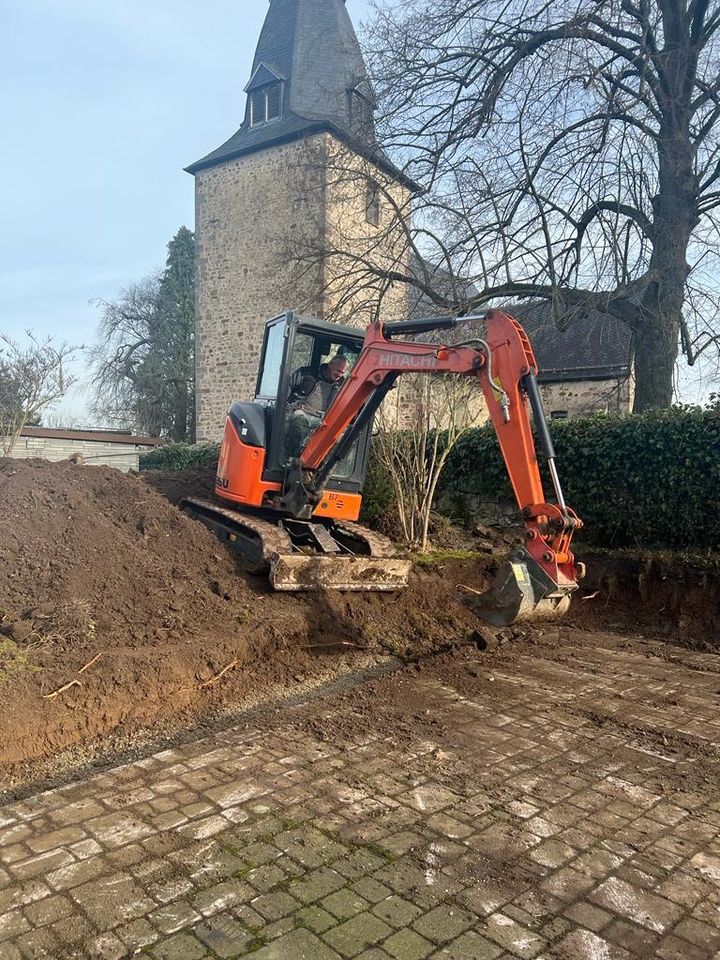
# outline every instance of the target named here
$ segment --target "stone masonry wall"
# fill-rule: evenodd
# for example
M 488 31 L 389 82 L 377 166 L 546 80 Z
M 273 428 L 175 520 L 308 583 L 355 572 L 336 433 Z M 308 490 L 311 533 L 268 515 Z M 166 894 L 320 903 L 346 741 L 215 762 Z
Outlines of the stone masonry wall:
M 626 414 L 631 412 L 633 397 L 633 386 L 631 380 L 573 381 L 539 384 L 544 407 L 549 419 L 555 413 L 567 412 L 568 417 L 584 416 L 600 412 Z
M 362 158 L 329 135 L 326 139 L 326 226 L 324 240 L 328 253 L 324 267 L 324 312 L 327 317 L 347 324 L 364 327 L 378 318 L 388 321 L 407 319 L 410 307 L 410 288 L 405 284 L 388 284 L 385 275 L 388 271 L 409 273 L 409 248 L 403 220 L 409 222 L 411 214 L 411 192 L 367 159 Z M 374 224 L 368 217 L 368 188 L 371 183 L 377 186 L 378 219 Z
M 285 257 L 285 247 L 290 237 L 307 238 L 318 235 L 323 223 L 323 197 L 322 166 L 319 157 L 323 142 L 318 138 L 280 146 L 228 162 L 196 174 L 196 330 L 197 440 L 215 440 L 221 435 L 228 406 L 232 400 L 249 400 L 254 394 L 265 320 L 288 308 L 301 308 L 306 312 L 319 312 L 321 284 L 320 264 L 298 271 Z
M 407 255 L 395 207 L 408 207 L 409 191 L 393 183 L 372 164 L 359 158 L 327 133 L 298 142 L 271 148 L 196 174 L 197 301 L 196 324 L 197 440 L 214 440 L 221 435 L 228 406 L 232 400 L 253 398 L 265 320 L 288 308 L 319 317 L 362 327 L 377 315 L 379 300 L 383 298 L 382 315 L 394 319 L 407 317 L 408 291 L 402 286 L 389 288 L 382 280 L 368 280 L 367 270 L 360 275 L 355 257 L 368 258 L 384 267 L 407 264 Z M 380 219 L 377 227 L 366 220 L 367 179 L 376 180 L 389 195 L 380 197 Z M 335 256 L 337 250 L 349 252 L 350 256 Z

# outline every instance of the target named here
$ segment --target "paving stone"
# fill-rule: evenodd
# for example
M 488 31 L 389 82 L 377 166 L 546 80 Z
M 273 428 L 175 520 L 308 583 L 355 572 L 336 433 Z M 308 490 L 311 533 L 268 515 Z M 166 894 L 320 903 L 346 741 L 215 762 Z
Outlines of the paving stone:
M 395 928 L 401 928 L 409 925 L 421 914 L 421 908 L 414 904 L 394 894 L 380 902 L 371 910 L 374 914 Z
M 289 893 L 303 903 L 307 904 L 315 902 L 345 886 L 345 878 L 330 868 L 322 868 L 309 873 L 305 878 L 291 882 L 288 888 Z
M 255 939 L 242 924 L 226 914 L 210 919 L 196 926 L 194 930 L 194 935 L 219 958 L 228 958 L 244 956 L 255 943 Z
M 328 931 L 323 936 L 324 940 L 334 949 L 344 957 L 353 957 L 368 947 L 376 944 L 394 932 L 392 928 L 378 918 L 369 913 L 363 913 Z
M 660 935 L 648 929 L 624 920 L 615 920 L 602 931 L 602 937 L 622 947 L 633 955 L 642 957 L 653 954 L 660 939 Z
M 253 960 L 303 960 L 341 960 L 341 956 L 334 950 L 330 948 L 309 931 L 305 930 L 296 930 L 260 949 L 252 955 Z
M 120 939 L 113 934 L 104 934 L 94 938 L 86 944 L 87 956 L 92 960 L 124 960 L 127 956 L 127 951 L 126 947 Z
M 274 921 L 284 917 L 296 911 L 300 905 L 297 900 L 285 892 L 280 891 L 263 894 L 250 901 L 250 906 L 268 921 Z
M 76 914 L 57 920 L 50 928 L 59 942 L 65 946 L 77 947 L 96 935 L 97 931 L 86 917 Z
M 178 900 L 153 911 L 148 916 L 150 921 L 162 934 L 167 935 L 174 933 L 200 920 L 202 916 L 184 900 Z
M 392 890 L 372 877 L 362 877 L 350 883 L 350 888 L 370 903 L 375 903 L 388 897 L 392 894 Z
M 258 892 L 267 892 L 271 890 L 279 884 L 287 880 L 288 876 L 277 864 L 271 864 L 260 867 L 245 874 L 244 879 Z
M 416 788 L 408 793 L 401 795 L 398 799 L 424 814 L 428 813 L 432 814 L 452 806 L 461 799 L 459 795 L 439 785 L 425 785 Z
M 587 930 L 579 929 L 570 934 L 553 949 L 552 955 L 560 960 L 602 960 L 629 960 L 631 955 L 625 950 L 618 946 Z
M 121 923 L 147 914 L 154 910 L 156 905 L 137 885 L 131 877 L 121 874 L 116 874 L 96 880 L 71 890 L 70 895 L 83 909 L 100 931 L 109 930 Z
M 572 920 L 594 932 L 598 932 L 611 921 L 612 915 L 596 906 L 587 902 L 582 902 L 572 905 L 565 910 L 565 915 Z
M 61 949 L 59 942 L 52 931 L 48 928 L 39 928 L 22 935 L 17 942 L 22 957 L 28 960 L 55 960 L 60 955 Z
M 84 823 L 85 829 L 89 832 L 103 845 L 111 848 L 124 846 L 151 835 L 154 831 L 151 826 L 133 815 L 113 813 L 109 815 L 94 818 Z
M 68 847 L 74 843 L 80 842 L 88 838 L 84 830 L 78 827 L 68 827 L 63 829 L 40 833 L 34 835 L 28 838 L 27 845 L 34 853 L 39 854 L 52 850 L 58 847 Z
M 141 918 L 118 927 L 114 932 L 117 937 L 124 943 L 126 947 L 134 951 L 150 944 L 161 938 L 159 934 L 146 918 Z
M 472 931 L 468 931 L 455 940 L 432 955 L 432 960 L 495 960 L 501 955 L 502 950 L 497 944 L 493 943 L 480 935 Z
M 214 885 L 199 892 L 189 898 L 193 908 L 203 916 L 211 916 L 238 904 L 250 902 L 258 893 L 247 883 L 241 880 L 231 879 Z
M 463 909 L 449 904 L 444 904 L 437 907 L 418 919 L 413 925 L 414 929 L 424 937 L 437 944 L 442 944 L 455 939 L 473 923 L 473 917 Z
M 639 752 L 612 720 L 600 728 L 564 711 L 568 702 L 617 701 L 631 718 L 661 730 L 715 730 L 716 671 L 673 667 L 646 652 L 584 647 L 559 668 L 539 644 L 521 666 L 526 685 L 516 683 L 500 711 L 495 703 L 459 695 L 427 675 L 406 678 L 439 722 L 435 742 L 410 739 L 399 746 L 382 730 L 351 738 L 344 749 L 316 741 L 303 729 L 224 731 L 219 744 L 212 737 L 0 810 L 0 959 L 119 960 L 147 947 L 158 960 L 199 960 L 224 954 L 274 960 L 441 958 L 445 960 L 622 960 L 653 956 L 666 960 L 720 960 L 720 800 L 678 789 L 677 771 L 660 758 Z M 449 781 L 442 754 L 463 759 L 463 779 Z M 661 718 L 648 714 L 648 690 L 665 700 Z M 202 928 L 215 944 L 212 949 L 194 934 Z M 686 684 L 693 705 L 677 693 Z M 663 795 L 654 790 L 666 771 Z
M 524 960 L 536 957 L 545 947 L 545 940 L 526 927 L 519 924 L 503 913 L 496 913 L 487 918 L 479 929 L 490 939 Z
M 206 955 L 205 946 L 192 935 L 181 933 L 164 940 L 153 946 L 151 955 L 158 960 L 202 960 Z
M 295 919 L 300 926 L 308 928 L 316 934 L 320 934 L 324 932 L 337 924 L 337 918 L 332 915 L 320 907 L 315 906 L 303 908 L 295 914 Z
M 72 914 L 76 908 L 70 900 L 63 896 L 48 896 L 25 907 L 25 916 L 32 925 L 38 927 L 53 923 Z
M 720 949 L 720 931 L 718 927 L 700 921 L 691 917 L 682 920 L 672 931 L 675 935 L 709 952 L 713 952 Z
M 109 865 L 104 859 L 95 857 L 91 859 L 74 863 L 48 874 L 46 878 L 51 887 L 59 891 L 69 890 L 96 878 L 109 871 Z M 3 896 L 0 891 L 0 902 Z
M 661 933 L 670 927 L 680 919 L 683 911 L 680 907 L 672 902 L 631 885 L 615 877 L 610 877 L 593 892 L 590 898 L 601 906 L 613 911 L 647 928 Z
M 323 899 L 320 905 L 341 921 L 349 919 L 354 916 L 369 909 L 370 903 L 358 895 L 348 888 L 344 888 Z
M 383 943 L 383 949 L 397 960 L 423 960 L 429 956 L 436 946 L 410 929 L 404 929 L 394 934 Z
M 38 880 L 33 880 L 15 884 L 10 887 L 0 891 L 0 915 L 25 906 L 43 898 L 50 893 L 49 888 L 42 882 Z

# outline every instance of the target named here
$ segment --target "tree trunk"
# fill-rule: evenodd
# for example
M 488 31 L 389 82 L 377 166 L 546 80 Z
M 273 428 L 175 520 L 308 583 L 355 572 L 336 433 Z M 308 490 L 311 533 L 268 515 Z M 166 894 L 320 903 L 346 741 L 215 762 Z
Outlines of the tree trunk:
M 694 155 L 689 133 L 689 113 L 674 112 L 661 133 L 659 145 L 659 190 L 653 201 L 653 252 L 650 263 L 651 282 L 643 298 L 635 326 L 635 364 L 636 388 L 633 412 L 638 413 L 650 408 L 671 406 L 673 397 L 673 376 L 679 348 L 679 338 L 686 283 L 690 270 L 687 261 L 687 252 L 692 233 L 699 221 L 697 206 L 698 184 L 694 169 Z
M 673 373 L 678 351 L 679 315 L 658 308 L 657 316 L 644 321 L 636 331 L 634 340 L 635 354 L 635 394 L 633 408 L 635 414 L 651 408 L 670 407 L 673 397 Z

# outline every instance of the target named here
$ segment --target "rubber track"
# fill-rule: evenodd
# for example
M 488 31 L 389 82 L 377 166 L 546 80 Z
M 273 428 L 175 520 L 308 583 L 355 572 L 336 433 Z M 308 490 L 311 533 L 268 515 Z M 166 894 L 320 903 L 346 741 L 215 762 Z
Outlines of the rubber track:
M 275 554 L 280 556 L 294 553 L 289 535 L 275 524 L 243 513 L 220 506 L 211 501 L 194 498 L 185 498 L 182 502 L 194 505 L 227 519 L 231 524 L 245 527 L 257 535 L 263 549 L 263 557 L 269 563 Z M 358 524 L 349 524 L 336 523 L 335 526 L 344 533 L 366 543 L 371 557 L 388 558 L 395 557 L 397 553 L 391 540 L 383 535 Z

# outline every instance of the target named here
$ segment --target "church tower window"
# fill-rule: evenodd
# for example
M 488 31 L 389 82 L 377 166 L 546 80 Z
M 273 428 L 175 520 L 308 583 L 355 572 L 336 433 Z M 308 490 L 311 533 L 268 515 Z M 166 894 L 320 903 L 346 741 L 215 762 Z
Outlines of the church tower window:
M 374 110 L 373 105 L 370 100 L 366 97 L 357 89 L 354 89 L 349 92 L 349 100 L 350 122 L 352 128 L 356 133 L 366 137 L 372 134 L 373 128 L 373 116 Z
M 270 84 L 254 90 L 250 94 L 250 125 L 254 127 L 280 118 L 282 113 L 282 84 L 278 82 Z
M 365 209 L 366 221 L 373 226 L 378 226 L 380 219 L 380 188 L 378 183 L 373 180 L 368 180 L 366 192 L 366 205 Z

